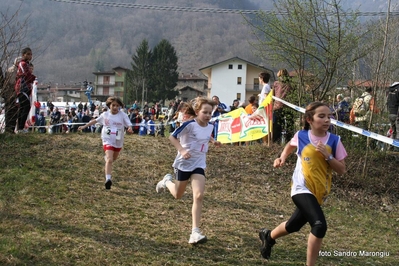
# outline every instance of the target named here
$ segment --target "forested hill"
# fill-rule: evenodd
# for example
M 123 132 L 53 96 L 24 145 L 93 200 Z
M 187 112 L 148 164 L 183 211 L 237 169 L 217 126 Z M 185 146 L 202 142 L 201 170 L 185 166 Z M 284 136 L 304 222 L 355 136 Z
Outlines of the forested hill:
M 25 44 L 33 48 L 35 71 L 41 82 L 59 82 L 63 83 L 76 82 L 93 78 L 92 72 L 99 70 L 109 70 L 114 66 L 130 67 L 131 58 L 140 42 L 146 37 L 152 49 L 164 37 L 175 47 L 179 60 L 179 72 L 186 72 L 199 73 L 198 69 L 209 64 L 232 57 L 237 56 L 259 63 L 261 62 L 252 54 L 249 42 L 252 38 L 249 27 L 244 24 L 243 15 L 227 13 L 189 12 L 136 8 L 112 7 L 93 5 L 66 3 L 48 0 L 21 1 L 11 0 L 2 0 L 2 7 L 7 6 L 14 10 L 21 6 L 19 15 L 21 19 L 29 17 L 29 30 Z M 198 1 L 176 0 L 153 1 L 147 0 L 138 1 L 126 0 L 109 0 L 100 2 L 130 3 L 159 6 L 236 9 L 257 10 L 258 6 L 248 0 L 208 0 Z
M 10 14 L 20 8 L 19 16 L 20 20 L 28 19 L 29 23 L 28 34 L 23 45 L 28 45 L 33 49 L 35 70 L 40 82 L 75 83 L 85 79 L 93 80 L 92 72 L 99 70 L 109 70 L 114 67 L 119 66 L 130 68 L 131 58 L 139 44 L 144 38 L 148 40 L 151 48 L 155 46 L 161 39 L 166 39 L 175 47 L 179 60 L 179 72 L 189 72 L 199 74 L 198 69 L 213 63 L 236 56 L 258 64 L 269 64 L 254 56 L 249 42 L 254 40 L 250 29 L 244 22 L 242 15 L 230 13 L 178 11 L 158 7 L 215 8 L 229 9 L 252 10 L 262 9 L 269 10 L 273 8 L 272 1 L 250 0 L 105 0 L 88 2 L 124 3 L 144 5 L 148 8 L 130 8 L 70 3 L 66 3 L 61 0 L 1 0 L 1 12 Z M 386 1 L 378 0 L 362 2 L 363 8 L 368 11 L 375 11 Z

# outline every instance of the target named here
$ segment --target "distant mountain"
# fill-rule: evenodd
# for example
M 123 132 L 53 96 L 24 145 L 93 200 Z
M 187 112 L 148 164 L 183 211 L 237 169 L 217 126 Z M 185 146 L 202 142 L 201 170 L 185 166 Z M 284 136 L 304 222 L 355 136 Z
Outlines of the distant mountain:
M 71 3 L 66 3 L 61 0 L 38 0 L 32 1 L 2 0 L 2 12 L 15 10 L 20 7 L 20 15 L 21 20 L 29 16 L 29 28 L 26 44 L 33 48 L 35 72 L 41 83 L 73 83 L 93 79 L 93 72 L 100 70 L 109 70 L 117 66 L 130 68 L 131 58 L 140 42 L 146 37 L 151 47 L 155 46 L 161 39 L 165 38 L 175 47 L 179 60 L 179 72 L 200 74 L 198 69 L 225 59 L 236 56 L 258 64 L 268 65 L 253 55 L 249 42 L 254 40 L 250 30 L 244 22 L 242 15 L 234 13 L 194 12 L 192 8 L 209 8 L 251 10 L 263 9 L 268 10 L 273 8 L 272 1 L 256 0 L 206 0 L 198 1 L 176 0 L 123 0 L 91 1 L 120 4 L 125 3 L 141 5 L 137 8 L 117 7 Z M 377 0 L 373 1 L 345 1 L 354 5 L 358 2 L 362 9 L 369 11 L 379 11 L 386 1 Z M 174 11 L 179 7 L 182 11 Z

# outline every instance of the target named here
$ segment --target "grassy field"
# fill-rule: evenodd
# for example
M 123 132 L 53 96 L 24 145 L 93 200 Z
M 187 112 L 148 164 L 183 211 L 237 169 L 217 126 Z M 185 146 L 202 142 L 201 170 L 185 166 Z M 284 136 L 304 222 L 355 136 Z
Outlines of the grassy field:
M 172 171 L 171 167 L 176 151 L 166 138 L 139 137 L 135 135 L 126 136 L 124 148 L 119 159 L 114 165 L 112 190 L 108 191 L 104 188 L 104 158 L 99 134 L 79 134 L 58 135 L 38 134 L 0 135 L 0 179 L 2 186 L 0 190 L 0 265 L 305 265 L 306 247 L 309 226 L 305 227 L 299 232 L 278 240 L 269 261 L 262 259 L 259 252 L 258 230 L 263 227 L 271 228 L 288 219 L 294 209 L 289 193 L 290 180 L 295 161 L 295 156 L 290 157 L 289 164 L 283 169 L 272 169 L 272 161 L 283 148 L 272 145 L 268 147 L 257 145 L 246 147 L 226 145 L 219 148 L 211 147 L 208 156 L 207 181 L 201 228 L 209 240 L 205 245 L 189 246 L 188 241 L 191 228 L 191 213 L 192 197 L 190 187 L 181 200 L 176 200 L 168 193 L 159 194 L 155 193 L 155 185 L 167 173 Z M 347 180 L 360 181 L 357 170 L 360 159 L 350 155 L 347 161 L 349 172 L 343 176 L 336 178 L 337 183 L 324 207 L 329 228 L 322 247 L 319 265 L 399 265 L 399 219 L 397 198 L 388 192 L 376 195 L 370 185 L 367 192 Z M 373 176 L 382 179 L 389 175 L 386 169 L 397 169 L 397 162 L 379 157 Z M 397 173 L 392 179 L 397 181 Z

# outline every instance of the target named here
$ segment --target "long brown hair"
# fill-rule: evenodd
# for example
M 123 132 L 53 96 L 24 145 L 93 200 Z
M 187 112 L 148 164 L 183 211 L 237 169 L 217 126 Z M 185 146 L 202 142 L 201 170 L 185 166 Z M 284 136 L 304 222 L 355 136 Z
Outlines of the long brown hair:
M 315 116 L 315 110 L 320 107 L 323 106 L 325 106 L 329 108 L 328 104 L 321 102 L 311 102 L 306 108 L 304 116 L 304 130 L 309 130 L 310 128 L 310 124 L 307 122 L 309 118 L 310 121 L 314 120 L 313 119 L 314 114 Z
M 112 102 L 117 102 L 123 109 L 124 105 L 120 98 L 116 96 L 113 96 L 109 97 L 106 101 L 106 105 L 109 109 L 110 107 L 110 106 Z

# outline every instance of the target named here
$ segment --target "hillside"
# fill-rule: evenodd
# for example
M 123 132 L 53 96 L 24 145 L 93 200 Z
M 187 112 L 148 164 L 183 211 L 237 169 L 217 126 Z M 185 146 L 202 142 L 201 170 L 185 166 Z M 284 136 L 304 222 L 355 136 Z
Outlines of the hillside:
M 223 14 L 213 13 L 168 11 L 149 9 L 139 9 L 72 4 L 46 0 L 24 1 L 5 0 L 6 5 L 15 6 L 21 4 L 21 17 L 25 17 L 29 14 L 30 27 L 27 42 L 34 50 L 35 70 L 41 82 L 57 82 L 68 83 L 92 78 L 92 72 L 98 70 L 93 67 L 100 62 L 106 71 L 116 66 L 130 67 L 131 57 L 135 52 L 138 45 L 144 38 L 148 39 L 151 48 L 164 38 L 168 39 L 175 48 L 179 59 L 179 71 L 197 73 L 199 68 L 230 57 L 237 56 L 260 63 L 251 53 L 248 41 L 252 39 L 249 29 L 243 23 L 242 15 L 236 14 Z M 173 1 L 135 1 L 135 3 L 162 6 L 169 6 L 250 9 L 256 9 L 256 6 L 248 1 L 217 1 L 207 0 L 200 3 L 177 0 Z
M 145 37 L 152 48 L 163 38 L 168 39 L 175 48 L 179 59 L 179 72 L 200 74 L 198 69 L 207 65 L 232 57 L 237 56 L 258 64 L 268 65 L 252 53 L 249 42 L 254 40 L 249 28 L 244 23 L 242 15 L 229 13 L 172 11 L 161 7 L 212 8 L 251 10 L 263 9 L 268 10 L 273 8 L 272 1 L 246 0 L 205 0 L 199 1 L 169 0 L 157 1 L 153 0 L 123 1 L 117 0 L 99 1 L 110 3 L 133 3 L 139 5 L 155 6 L 159 8 L 132 8 L 82 4 L 74 3 L 66 3 L 60 0 L 44 0 L 26 1 L 2 0 L 2 12 L 20 10 L 19 16 L 21 20 L 28 18 L 29 24 L 28 34 L 24 45 L 28 45 L 33 48 L 35 71 L 41 83 L 74 83 L 93 78 L 92 72 L 99 70 L 109 70 L 114 66 L 130 67 L 131 57 L 135 52 L 138 45 Z M 348 8 L 356 8 L 360 6 L 362 10 L 371 11 L 381 10 L 384 5 L 385 1 L 380 0 L 367 2 L 354 1 Z M 343 5 L 350 5 L 344 1 Z M 102 69 L 95 68 L 100 65 Z
M 45 134 L 22 134 L 16 135 L 0 134 L 0 181 L 2 185 L 0 192 L 0 265 L 44 265 L 48 266 L 73 265 L 227 265 L 303 265 L 306 257 L 306 244 L 309 227 L 305 225 L 301 231 L 279 240 L 273 249 L 272 258 L 267 263 L 259 254 L 258 230 L 262 227 L 274 227 L 292 214 L 294 207 L 289 195 L 291 175 L 295 166 L 295 154 L 288 159 L 286 167 L 273 170 L 272 161 L 283 149 L 275 144 L 268 147 L 257 145 L 246 147 L 227 145 L 217 148 L 211 145 L 208 155 L 207 179 L 201 228 L 209 239 L 206 244 L 194 247 L 187 244 L 191 223 L 192 192 L 189 185 L 182 200 L 176 200 L 169 194 L 156 194 L 155 185 L 171 168 L 176 151 L 166 138 L 140 137 L 136 135 L 126 136 L 123 150 L 113 169 L 113 187 L 108 192 L 104 188 L 104 162 L 100 135 L 78 133 L 53 135 Z M 381 154 L 370 157 L 369 175 L 364 180 L 359 173 L 364 159 L 351 149 L 347 159 L 348 173 L 342 176 L 334 176 L 332 192 L 323 209 L 327 217 L 328 229 L 322 248 L 324 255 L 319 258 L 319 264 L 328 266 L 347 265 L 396 265 L 399 259 L 398 224 L 398 186 L 396 173 L 397 163 L 391 156 Z M 333 252 L 357 252 L 357 256 L 338 256 Z M 361 256 L 360 251 L 377 252 L 377 256 Z

